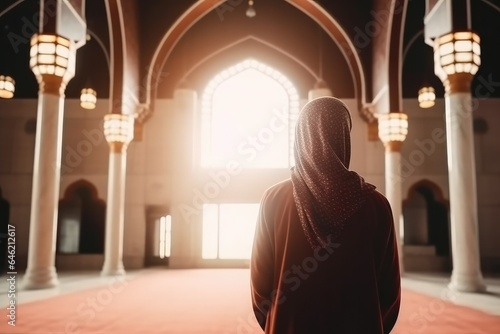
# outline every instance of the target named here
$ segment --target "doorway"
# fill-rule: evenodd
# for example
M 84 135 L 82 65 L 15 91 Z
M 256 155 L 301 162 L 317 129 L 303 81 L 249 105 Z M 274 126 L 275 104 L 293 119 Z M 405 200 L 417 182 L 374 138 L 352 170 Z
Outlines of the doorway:
M 145 263 L 145 267 L 160 266 L 169 266 L 169 259 L 171 255 L 172 237 L 172 216 L 165 211 L 161 213 L 157 212 L 149 215 L 146 224 Z
M 407 269 L 430 270 L 434 271 L 439 270 L 449 270 L 450 266 L 450 231 L 449 208 L 448 201 L 444 199 L 440 188 L 432 182 L 426 180 L 422 180 L 411 187 L 408 197 L 403 204 L 404 226 L 404 247 L 405 263 Z

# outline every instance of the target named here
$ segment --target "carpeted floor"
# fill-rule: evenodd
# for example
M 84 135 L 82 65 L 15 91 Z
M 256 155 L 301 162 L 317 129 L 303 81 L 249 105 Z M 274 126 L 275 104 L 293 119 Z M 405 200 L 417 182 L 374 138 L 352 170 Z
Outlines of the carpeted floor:
M 149 271 L 129 281 L 116 280 L 106 286 L 63 295 L 40 301 L 16 305 L 16 327 L 7 325 L 7 309 L 0 311 L 0 333 L 36 334 L 40 333 L 61 334 L 121 334 L 196 333 L 239 334 L 262 333 L 253 316 L 249 298 L 248 269 L 194 269 L 192 270 L 165 270 Z M 500 334 L 500 317 L 452 304 L 439 299 L 404 290 L 402 307 L 397 326 L 392 333 L 399 334 L 425 333 L 430 334 Z

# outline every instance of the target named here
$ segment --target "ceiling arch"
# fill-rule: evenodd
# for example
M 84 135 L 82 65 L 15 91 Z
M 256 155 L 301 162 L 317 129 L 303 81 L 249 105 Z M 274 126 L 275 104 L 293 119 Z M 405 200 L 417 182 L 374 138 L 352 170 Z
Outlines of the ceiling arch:
M 391 38 L 389 38 L 389 43 L 387 43 L 388 51 L 388 64 L 387 68 L 389 73 L 388 83 L 393 83 L 389 85 L 389 112 L 401 112 L 403 108 L 402 107 L 402 63 L 403 45 L 404 33 L 403 35 L 404 22 L 407 11 L 407 2 L 403 3 L 402 8 L 398 9 L 396 7 L 398 6 L 395 1 L 393 4 L 390 29 Z M 391 66 L 391 64 L 397 64 L 397 66 Z
M 309 91 L 319 79 L 319 74 L 311 68 L 311 64 L 291 55 L 288 51 L 284 50 L 269 42 L 253 36 L 246 36 L 235 41 L 231 41 L 226 45 L 222 45 L 213 52 L 199 58 L 199 62 L 190 62 L 186 70 L 176 64 L 172 59 L 179 58 L 179 54 L 174 53 L 163 71 L 169 71 L 170 79 L 160 82 L 158 86 L 158 98 L 163 98 L 169 95 L 171 90 L 181 87 L 187 87 L 196 91 L 200 94 L 213 77 L 232 63 L 237 63 L 249 58 L 254 58 L 287 75 L 297 88 L 300 96 L 306 97 Z M 345 95 L 347 91 L 353 91 L 353 83 L 349 74 L 341 74 L 345 79 L 334 83 L 332 91 Z M 348 73 L 345 61 L 339 70 Z M 337 75 L 341 75 L 340 71 Z
M 366 85 L 365 74 L 363 70 L 362 64 L 357 51 L 351 39 L 345 31 L 335 19 L 324 9 L 317 3 L 313 1 L 303 0 L 285 0 L 303 12 L 316 22 L 331 38 L 335 42 L 336 42 L 346 58 L 355 84 L 355 90 L 360 110 L 366 101 Z
M 110 109 L 111 113 L 121 113 L 124 80 L 123 70 L 124 64 L 124 51 L 125 47 L 123 11 L 120 0 L 108 0 L 106 3 L 106 11 L 109 24 L 110 40 L 110 53 L 111 57 L 110 68 L 110 85 L 109 100 L 115 102 L 110 102 Z
M 146 86 L 145 95 L 140 96 L 146 107 L 141 112 L 149 113 L 154 110 L 154 105 L 158 92 L 158 85 L 160 80 L 161 70 L 177 44 L 189 30 L 196 23 L 206 15 L 224 2 L 223 0 L 218 0 L 204 1 L 200 0 L 195 3 L 186 11 L 177 20 L 163 36 L 154 53 L 146 74 Z M 287 2 L 295 7 L 311 18 L 336 43 L 346 59 L 354 83 L 355 95 L 358 101 L 360 107 L 364 104 L 366 95 L 365 80 L 365 75 L 361 63 L 354 45 L 347 34 L 333 17 L 318 4 L 311 1 L 301 0 L 287 0 Z M 140 117 L 141 120 L 146 117 Z
M 315 80 L 319 80 L 320 78 L 316 72 L 307 64 L 290 53 L 275 45 L 255 36 L 246 36 L 219 49 L 208 55 L 191 67 L 185 74 L 184 79 L 189 78 L 190 75 L 210 59 L 228 50 L 237 45 L 242 44 L 248 41 L 254 41 L 276 51 L 296 63 L 300 67 L 310 74 Z
M 1 17 L 6 14 L 15 7 L 24 1 L 25 0 L 18 0 L 18 1 L 12 4 L 6 8 L 1 12 L 0 13 L 0 17 Z
M 154 103 L 157 93 L 157 88 L 160 78 L 160 72 L 164 64 L 177 43 L 188 30 L 192 26 L 205 15 L 225 1 L 223 0 L 213 0 L 207 1 L 199 0 L 178 18 L 175 23 L 170 28 L 163 37 L 156 49 L 153 55 L 146 77 L 146 96 L 140 97 L 145 100 L 145 104 L 149 107 L 147 109 L 143 109 L 143 112 L 151 112 L 154 108 Z

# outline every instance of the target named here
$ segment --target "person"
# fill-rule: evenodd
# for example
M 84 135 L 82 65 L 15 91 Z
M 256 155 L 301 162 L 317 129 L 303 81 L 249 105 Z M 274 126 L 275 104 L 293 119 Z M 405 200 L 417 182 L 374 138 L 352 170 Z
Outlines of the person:
M 255 317 L 265 333 L 334 334 L 338 333 L 361 334 L 389 333 L 395 324 L 399 313 L 401 287 L 398 254 L 391 208 L 386 198 L 354 171 L 349 170 L 351 150 L 350 133 L 352 125 L 349 110 L 341 100 L 331 97 L 321 97 L 308 102 L 302 110 L 297 122 L 295 144 L 295 165 L 292 169 L 290 178 L 267 189 L 262 197 L 250 264 L 251 295 Z

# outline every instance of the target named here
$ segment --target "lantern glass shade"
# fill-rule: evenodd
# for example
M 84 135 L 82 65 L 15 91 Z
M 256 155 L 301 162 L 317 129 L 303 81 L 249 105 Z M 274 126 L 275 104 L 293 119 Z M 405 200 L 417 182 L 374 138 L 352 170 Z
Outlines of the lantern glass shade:
M 402 142 L 405 140 L 408 133 L 408 116 L 404 113 L 398 112 L 394 112 L 396 113 L 391 113 L 379 115 L 378 118 L 379 137 L 384 143 L 395 142 Z
M 14 96 L 15 88 L 15 81 L 9 76 L 0 75 L 0 98 L 4 98 L 8 99 L 13 97 Z
M 109 143 L 116 142 L 127 144 L 131 142 L 133 138 L 134 132 L 134 120 L 133 116 L 126 115 L 122 114 L 107 114 L 104 118 L 104 133 L 106 138 Z
M 248 7 L 246 11 L 246 16 L 250 18 L 252 18 L 256 16 L 256 12 L 253 6 L 254 4 L 253 0 L 249 0 L 248 5 Z
M 81 92 L 80 100 L 80 104 L 82 108 L 87 109 L 95 109 L 97 100 L 96 92 L 94 89 L 90 88 L 83 88 Z
M 30 59 L 30 66 L 35 75 L 38 78 L 43 75 L 54 75 L 62 78 L 66 83 L 75 75 L 76 48 L 74 42 L 58 35 L 46 34 L 36 34 L 31 38 Z
M 419 106 L 422 108 L 429 108 L 435 105 L 435 101 L 436 97 L 434 88 L 429 86 L 430 87 L 422 87 L 418 92 L 418 98 Z
M 434 62 L 436 75 L 443 81 L 448 75 L 452 75 L 456 73 L 468 73 L 472 75 L 476 74 L 481 63 L 480 56 L 480 39 L 478 35 L 470 31 L 466 31 L 462 32 L 456 32 L 447 34 L 435 39 L 434 43 Z

